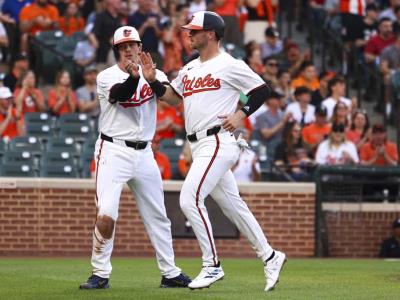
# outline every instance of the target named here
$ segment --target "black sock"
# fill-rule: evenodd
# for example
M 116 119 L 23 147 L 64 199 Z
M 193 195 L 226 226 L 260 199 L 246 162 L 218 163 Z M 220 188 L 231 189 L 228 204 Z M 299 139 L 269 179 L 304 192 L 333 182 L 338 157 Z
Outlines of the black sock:
M 273 251 L 269 258 L 266 260 L 265 260 L 264 264 L 266 265 L 268 261 L 270 261 L 275 255 L 275 251 Z
M 215 265 L 214 266 L 214 267 L 219 268 L 220 266 L 220 261 L 217 261 L 219 262 Z

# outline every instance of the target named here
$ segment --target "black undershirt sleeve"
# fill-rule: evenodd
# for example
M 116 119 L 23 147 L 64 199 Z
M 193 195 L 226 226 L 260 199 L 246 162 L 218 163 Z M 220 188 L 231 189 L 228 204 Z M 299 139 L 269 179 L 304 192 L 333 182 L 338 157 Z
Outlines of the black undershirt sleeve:
M 139 82 L 139 77 L 135 78 L 130 75 L 123 83 L 118 83 L 112 86 L 110 92 L 109 98 L 109 102 L 113 104 L 117 102 L 125 102 L 132 98 L 132 97 L 136 90 Z
M 245 113 L 247 117 L 249 116 L 261 107 L 270 93 L 271 93 L 271 89 L 270 85 L 266 84 L 265 84 L 251 91 L 248 95 L 248 97 L 249 97 L 247 102 L 241 110 Z

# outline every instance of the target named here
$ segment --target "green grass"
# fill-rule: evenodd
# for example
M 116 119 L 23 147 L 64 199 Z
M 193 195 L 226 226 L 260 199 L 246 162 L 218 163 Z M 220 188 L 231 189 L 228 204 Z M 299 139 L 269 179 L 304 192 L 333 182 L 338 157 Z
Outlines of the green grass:
M 0 299 L 8 300 L 19 299 L 120 299 L 176 299 L 180 300 L 193 299 L 238 299 L 242 300 L 257 299 L 400 299 L 400 261 L 327 259 L 289 259 L 281 275 L 280 282 L 275 291 L 268 294 L 263 291 L 265 284 L 263 268 L 259 261 L 255 259 L 224 259 L 222 263 L 226 275 L 223 281 L 218 282 L 208 289 L 192 291 L 188 289 L 159 289 L 160 276 L 154 259 L 122 258 L 113 258 L 113 272 L 110 283 L 111 288 L 107 290 L 84 291 L 78 289 L 78 285 L 88 277 L 90 272 L 90 264 L 89 259 L 65 259 L 57 258 L 41 259 L 0 258 Z M 199 272 L 200 259 L 180 259 L 176 262 L 189 275 L 193 277 Z

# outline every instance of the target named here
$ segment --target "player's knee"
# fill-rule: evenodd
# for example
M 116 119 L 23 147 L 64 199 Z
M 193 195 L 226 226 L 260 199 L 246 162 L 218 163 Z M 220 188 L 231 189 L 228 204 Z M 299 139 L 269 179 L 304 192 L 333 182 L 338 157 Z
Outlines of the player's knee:
M 180 204 L 181 210 L 185 213 L 190 211 L 194 209 L 195 209 L 195 200 L 194 200 L 190 197 L 185 197 L 185 195 L 181 195 L 180 200 Z
M 102 237 L 106 239 L 110 239 L 112 237 L 114 229 L 115 223 L 115 221 L 110 217 L 106 215 L 102 215 L 97 217 L 96 226 Z

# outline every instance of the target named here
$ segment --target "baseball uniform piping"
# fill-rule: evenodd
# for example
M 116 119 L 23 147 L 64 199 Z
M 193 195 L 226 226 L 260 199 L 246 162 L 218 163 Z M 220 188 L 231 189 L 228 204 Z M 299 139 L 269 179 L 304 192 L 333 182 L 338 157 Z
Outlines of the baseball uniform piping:
M 98 202 L 97 187 L 97 179 L 99 168 L 99 163 L 101 155 L 103 145 L 104 141 L 105 140 L 101 140 L 101 142 L 98 156 L 97 157 L 96 173 L 96 177 L 95 182 L 96 180 L 95 184 L 96 190 L 95 196 L 96 194 L 96 207 Z
M 213 260 L 215 265 L 217 264 L 216 257 L 215 249 L 212 241 L 210 232 L 204 217 L 198 205 L 199 199 L 200 190 L 203 183 L 206 177 L 208 172 L 212 165 L 217 155 L 219 148 L 220 143 L 219 138 L 217 134 L 215 134 L 216 142 L 216 148 L 212 158 L 205 171 L 199 184 L 196 194 L 196 206 L 203 222 L 206 229 L 207 234 L 211 247 L 213 255 Z

